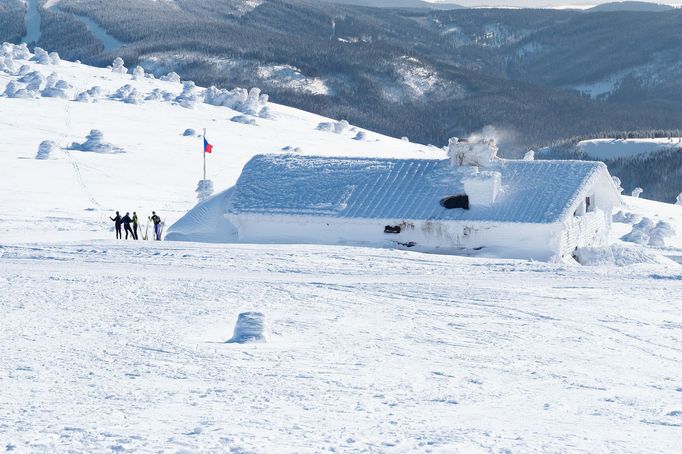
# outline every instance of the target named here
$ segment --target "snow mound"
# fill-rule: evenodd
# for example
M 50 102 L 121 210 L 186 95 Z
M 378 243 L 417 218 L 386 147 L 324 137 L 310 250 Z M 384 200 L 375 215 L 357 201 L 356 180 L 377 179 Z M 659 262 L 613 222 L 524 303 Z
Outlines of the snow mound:
M 244 312 L 239 314 L 237 322 L 235 326 L 233 337 L 226 342 L 231 343 L 240 343 L 263 342 L 268 342 L 270 338 L 270 329 L 268 325 L 264 314 L 259 312 Z
M 170 72 L 164 76 L 162 76 L 159 78 L 161 81 L 165 81 L 175 83 L 181 83 L 181 79 L 179 75 L 174 72 Z
M 104 141 L 104 136 L 101 131 L 92 129 L 86 137 L 86 141 L 80 144 L 75 142 L 68 147 L 69 150 L 100 153 L 124 153 L 124 150 L 109 143 Z
M 244 115 L 239 115 L 231 118 L 230 120 L 233 122 L 244 124 L 257 126 L 257 124 L 256 120 L 251 117 Z
M 612 245 L 606 247 L 578 248 L 574 253 L 574 258 L 581 264 L 587 266 L 599 266 L 603 265 L 612 266 L 625 266 L 641 264 L 659 264 L 670 265 L 676 263 L 669 259 L 652 251 L 648 251 L 641 247 L 635 246 L 628 247 L 620 245 Z
M 197 198 L 199 202 L 203 202 L 210 198 L 213 193 L 214 189 L 213 180 L 199 180 L 197 187 L 195 191 L 197 194 Z
M 89 89 L 81 92 L 76 95 L 75 101 L 80 102 L 87 103 L 98 102 L 104 95 L 104 90 L 99 86 L 94 86 Z
M 128 71 L 126 67 L 124 65 L 124 61 L 121 57 L 117 57 L 112 63 L 112 64 L 111 68 L 112 72 L 120 74 L 126 74 Z
M 64 80 L 60 80 L 57 73 L 52 73 L 47 79 L 45 83 L 45 87 L 41 93 L 43 97 L 63 98 L 64 99 L 70 98 L 72 87 L 68 82 Z
M 343 134 L 347 132 L 354 133 L 357 129 L 351 126 L 347 120 L 343 119 L 337 122 L 320 122 L 316 129 L 321 131 L 330 132 L 338 134 Z
M 631 232 L 621 237 L 621 240 L 642 245 L 647 245 L 655 247 L 666 247 L 665 240 L 675 236 L 675 231 L 670 223 L 663 221 L 656 222 L 649 217 L 643 217 L 638 223 L 633 226 Z
M 199 102 L 199 95 L 197 87 L 193 81 L 187 81 L 183 83 L 183 90 L 175 99 L 175 103 L 185 108 L 189 109 L 193 109 Z
M 612 217 L 612 221 L 615 222 L 627 224 L 634 224 L 640 222 L 642 218 L 642 216 L 635 213 L 630 212 L 626 212 L 622 210 L 617 211 Z
M 237 230 L 224 216 L 231 199 L 233 187 L 198 204 L 171 226 L 164 240 L 169 241 L 188 241 L 210 243 L 228 243 L 237 241 Z
M 191 128 L 186 128 L 182 135 L 186 137 L 192 137 L 197 135 L 196 131 L 195 130 Z
M 143 102 L 143 97 L 136 88 L 129 84 L 126 84 L 118 89 L 111 97 L 112 99 L 121 101 L 128 104 L 139 104 Z
M 40 143 L 35 159 L 40 160 L 44 160 L 49 158 L 52 152 L 59 149 L 59 146 L 53 141 L 46 140 Z
M 39 47 L 34 48 L 34 56 L 29 60 L 44 65 L 59 65 L 61 61 L 59 55 L 55 52 L 50 53 Z
M 659 221 L 653 229 L 649 233 L 649 240 L 648 245 L 655 247 L 661 247 L 661 248 L 666 246 L 666 239 L 674 237 L 676 233 L 671 224 L 665 221 Z

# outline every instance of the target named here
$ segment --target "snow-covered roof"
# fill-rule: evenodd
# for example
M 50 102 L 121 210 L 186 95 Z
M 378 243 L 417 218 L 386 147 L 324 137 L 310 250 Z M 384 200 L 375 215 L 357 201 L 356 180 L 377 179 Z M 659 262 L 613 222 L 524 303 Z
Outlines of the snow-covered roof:
M 341 218 L 395 219 L 404 220 L 457 220 L 544 223 L 551 223 L 562 219 L 569 211 L 585 187 L 601 174 L 608 176 L 605 165 L 599 162 L 579 161 L 501 161 L 485 168 L 500 173 L 502 188 L 494 203 L 489 206 L 472 206 L 468 209 L 446 209 L 439 203 L 443 197 L 464 194 L 462 180 L 473 171 L 471 167 L 453 167 L 447 160 L 320 157 L 295 155 L 257 155 L 246 164 L 238 181 L 228 211 L 232 214 L 248 214 L 318 216 Z

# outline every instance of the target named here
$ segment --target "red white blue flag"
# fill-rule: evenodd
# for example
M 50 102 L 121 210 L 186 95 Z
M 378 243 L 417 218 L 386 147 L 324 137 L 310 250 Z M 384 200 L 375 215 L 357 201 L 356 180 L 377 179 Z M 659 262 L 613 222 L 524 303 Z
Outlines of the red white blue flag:
M 207 153 L 212 153 L 213 145 L 212 145 L 207 141 L 205 135 L 204 137 L 204 152 Z

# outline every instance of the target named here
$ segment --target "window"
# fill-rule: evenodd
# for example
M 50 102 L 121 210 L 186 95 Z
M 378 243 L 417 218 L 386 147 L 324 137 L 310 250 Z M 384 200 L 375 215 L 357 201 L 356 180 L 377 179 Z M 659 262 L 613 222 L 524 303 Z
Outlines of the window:
M 469 199 L 467 195 L 454 195 L 456 196 L 451 196 L 441 199 L 440 203 L 444 208 L 449 209 L 460 208 L 465 209 L 469 209 Z
M 594 195 L 586 197 L 585 203 L 586 211 L 587 212 L 593 212 L 595 211 L 594 200 Z

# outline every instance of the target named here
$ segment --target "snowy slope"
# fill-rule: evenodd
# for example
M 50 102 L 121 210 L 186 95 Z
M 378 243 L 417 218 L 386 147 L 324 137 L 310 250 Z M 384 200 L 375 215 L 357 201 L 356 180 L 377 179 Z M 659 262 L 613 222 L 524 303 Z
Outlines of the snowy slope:
M 682 267 L 652 254 L 659 251 L 681 262 L 682 207 L 626 198 L 609 260 L 596 267 L 433 255 L 384 249 L 289 245 L 216 245 L 191 243 L 114 241 L 109 218 L 113 210 L 159 211 L 169 224 L 195 205 L 194 187 L 201 176 L 201 138 L 181 135 L 186 128 L 206 128 L 215 151 L 208 158 L 208 172 L 219 192 L 233 186 L 244 164 L 256 153 L 279 152 L 286 145 L 316 155 L 443 158 L 443 151 L 366 132 L 366 140 L 353 140 L 357 131 L 340 128 L 341 134 L 316 129 L 329 120 L 271 103 L 272 120 L 251 116 L 257 126 L 230 121 L 243 112 L 199 103 L 191 110 L 165 100 L 133 104 L 107 99 L 88 104 L 60 98 L 0 99 L 0 390 L 0 447 L 13 452 L 538 452 L 676 452 L 682 422 L 682 383 L 678 369 L 682 359 Z M 107 94 L 128 83 L 146 94 L 155 88 L 180 94 L 181 84 L 132 77 L 66 62 L 49 66 L 20 61 L 47 76 L 54 71 L 77 92 L 99 84 Z M 618 241 L 640 217 L 667 222 L 678 232 L 664 248 Z M 229 344 L 239 312 L 264 312 L 273 333 L 269 343 Z M 42 140 L 52 140 L 63 146 L 82 141 L 92 128 L 102 130 L 104 139 L 125 152 L 109 153 L 55 150 L 47 160 L 33 159 Z M 220 213 L 223 198 L 217 197 L 203 209 Z M 0 71 L 0 91 L 17 76 Z M 613 267 L 615 256 L 631 266 Z
M 319 123 L 331 120 L 283 106 L 269 103 L 272 119 L 252 118 L 256 125 L 243 124 L 230 120 L 243 114 L 232 109 L 200 103 L 191 110 L 167 101 L 148 101 L 141 104 L 131 104 L 104 98 L 94 103 L 83 103 L 61 98 L 13 99 L 0 97 L 0 204 L 3 208 L 0 238 L 34 240 L 48 237 L 61 239 L 106 238 L 113 236 L 109 219 L 114 210 L 136 212 L 146 217 L 153 209 L 159 211 L 169 225 L 196 203 L 195 188 L 202 175 L 202 142 L 200 137 L 183 137 L 186 128 L 207 129 L 207 137 L 214 146 L 214 153 L 207 157 L 208 178 L 213 180 L 217 192 L 234 185 L 243 165 L 256 153 L 279 152 L 284 148 L 310 154 L 360 156 L 443 157 L 443 151 L 367 132 L 364 140 L 352 140 L 358 131 L 350 129 L 341 134 L 316 130 Z M 144 95 L 156 89 L 179 94 L 183 89 L 182 84 L 148 79 L 132 80 L 132 76 L 63 61 L 58 65 L 44 65 L 26 61 L 16 61 L 14 66 L 26 65 L 48 77 L 52 72 L 72 86 L 70 99 L 78 92 L 98 86 L 111 95 L 127 83 Z M 63 150 L 53 153 L 48 160 L 33 160 L 42 141 L 51 140 L 64 147 L 74 142 L 82 143 L 92 128 L 104 132 L 104 139 L 126 152 L 118 154 L 103 154 Z M 0 71 L 0 94 L 9 82 L 20 77 Z
M 674 138 L 628 139 L 595 139 L 580 141 L 577 146 L 587 157 L 598 160 L 608 160 L 620 158 L 627 158 L 672 148 L 682 148 L 682 138 L 676 137 Z

